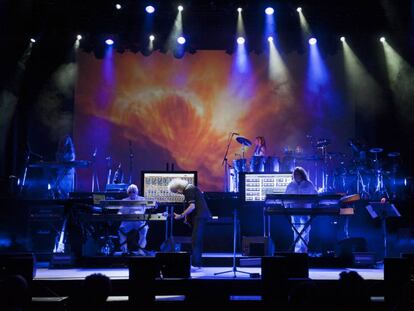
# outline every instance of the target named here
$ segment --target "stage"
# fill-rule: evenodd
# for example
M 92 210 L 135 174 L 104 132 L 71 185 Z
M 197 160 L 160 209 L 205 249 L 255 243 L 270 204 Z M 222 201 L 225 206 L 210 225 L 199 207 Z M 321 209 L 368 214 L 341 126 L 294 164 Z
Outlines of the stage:
M 82 280 L 87 276 L 94 273 L 100 273 L 110 277 L 111 280 L 127 280 L 129 276 L 129 272 L 127 268 L 80 268 L 58 269 L 38 268 L 36 272 L 35 281 L 68 280 Z M 343 271 L 356 271 L 366 280 L 383 280 L 384 276 L 383 269 L 379 268 L 311 268 L 309 271 L 309 278 L 313 280 L 339 280 L 339 274 Z M 219 273 L 225 271 L 232 271 L 232 267 L 202 267 L 199 271 L 191 272 L 191 279 L 230 279 L 235 278 L 234 272 L 224 273 L 216 276 L 215 273 Z M 257 267 L 237 267 L 237 270 L 257 274 L 261 274 L 261 268 Z M 247 274 L 236 272 L 236 278 L 250 279 L 249 273 Z

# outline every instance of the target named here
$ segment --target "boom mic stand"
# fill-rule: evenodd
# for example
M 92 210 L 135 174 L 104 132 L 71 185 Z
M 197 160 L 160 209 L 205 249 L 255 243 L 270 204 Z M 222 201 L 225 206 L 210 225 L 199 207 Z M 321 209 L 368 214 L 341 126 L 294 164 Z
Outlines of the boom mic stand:
M 233 132 L 229 135 L 227 146 L 223 159 L 222 163 L 222 167 L 224 164 L 224 192 L 229 192 L 229 178 L 228 165 L 228 161 L 227 157 L 229 149 L 232 139 L 233 136 L 237 134 Z

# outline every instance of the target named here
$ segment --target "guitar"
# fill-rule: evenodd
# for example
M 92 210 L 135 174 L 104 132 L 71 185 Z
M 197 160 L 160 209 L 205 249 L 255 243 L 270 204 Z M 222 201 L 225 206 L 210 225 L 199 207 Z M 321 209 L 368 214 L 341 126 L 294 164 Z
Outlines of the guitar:
M 63 253 L 65 252 L 65 248 L 64 237 L 66 228 L 67 218 L 65 218 L 63 224 L 58 243 L 55 243 L 55 247 L 54 248 L 53 253 Z

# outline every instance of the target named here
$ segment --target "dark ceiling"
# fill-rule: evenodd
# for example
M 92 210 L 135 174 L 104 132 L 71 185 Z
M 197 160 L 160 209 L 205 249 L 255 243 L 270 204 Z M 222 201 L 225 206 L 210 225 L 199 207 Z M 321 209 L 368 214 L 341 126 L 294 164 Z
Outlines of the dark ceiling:
M 287 50 L 301 49 L 300 25 L 296 7 L 301 6 L 313 33 L 323 42 L 327 43 L 328 49 L 334 49 L 339 36 L 343 35 L 364 41 L 385 34 L 403 42 L 410 39 L 412 24 L 412 0 L 346 0 L 268 1 L 208 1 L 204 0 L 180 1 L 157 0 L 153 1 L 123 0 L 36 0 L 6 1 L 2 0 L 0 7 L 5 25 L 2 29 L 5 36 L 14 41 L 27 41 L 29 37 L 34 36 L 40 39 L 63 37 L 74 40 L 76 34 L 81 33 L 84 37 L 82 47 L 89 51 L 100 45 L 103 39 L 110 34 L 115 37 L 118 50 L 131 49 L 136 52 L 146 45 L 149 32 L 156 34 L 157 38 L 155 48 L 162 48 L 174 22 L 178 4 L 184 5 L 183 18 L 184 32 L 190 49 L 226 49 L 233 44 L 236 30 L 237 7 L 242 7 L 248 45 L 251 50 L 260 50 L 263 41 L 264 7 L 274 6 L 277 29 L 282 46 Z M 155 6 L 156 11 L 153 15 L 152 27 L 148 27 L 148 16 L 143 8 L 150 3 Z M 121 10 L 115 10 L 115 2 L 123 5 Z M 330 42 L 335 42 L 332 48 Z

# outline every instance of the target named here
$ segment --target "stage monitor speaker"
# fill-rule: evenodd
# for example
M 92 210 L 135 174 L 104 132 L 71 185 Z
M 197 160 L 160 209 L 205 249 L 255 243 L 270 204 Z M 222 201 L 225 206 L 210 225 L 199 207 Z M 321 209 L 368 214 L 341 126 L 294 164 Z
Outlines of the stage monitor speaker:
M 137 308 L 150 305 L 155 301 L 155 279 L 159 277 L 159 271 L 157 262 L 155 257 L 133 257 L 129 259 L 128 268 L 129 266 L 129 300 L 132 305 Z
M 245 256 L 272 256 L 274 251 L 274 245 L 272 240 L 270 237 L 256 236 L 243 236 L 242 241 L 242 255 Z
M 287 278 L 309 278 L 309 258 L 307 253 L 280 252 L 276 252 L 274 256 L 281 257 L 285 257 L 287 260 L 287 264 L 286 268 Z
M 29 284 L 32 281 L 36 274 L 35 258 L 33 253 L 6 253 L 0 255 L 0 280 L 11 275 L 15 275 L 17 274 L 23 276 Z
M 160 272 L 160 276 L 163 278 L 189 278 L 191 273 L 190 262 L 190 254 L 187 252 L 178 252 L 164 253 L 160 252 L 155 255 L 157 262 L 158 268 Z

